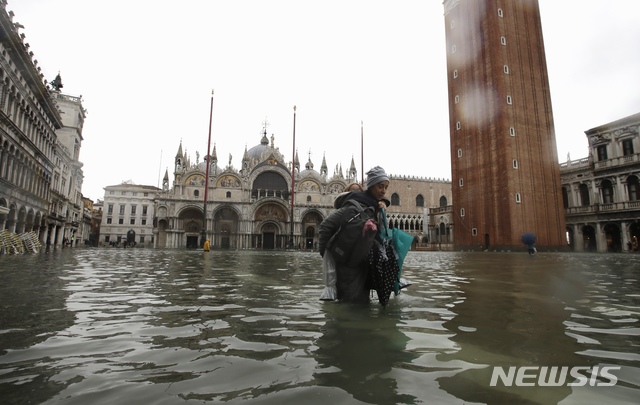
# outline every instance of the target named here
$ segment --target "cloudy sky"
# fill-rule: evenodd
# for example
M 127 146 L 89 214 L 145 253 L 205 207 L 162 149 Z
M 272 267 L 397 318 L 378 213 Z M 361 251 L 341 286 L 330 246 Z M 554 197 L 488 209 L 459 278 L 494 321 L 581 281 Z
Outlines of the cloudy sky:
M 364 169 L 380 164 L 391 174 L 450 179 L 448 112 L 443 7 L 441 0 L 378 1 L 374 0 L 185 0 L 179 1 L 153 0 L 9 0 L 6 10 L 12 10 L 48 82 L 61 72 L 64 94 L 82 96 L 87 115 L 80 158 L 84 163 L 84 195 L 94 200 L 104 197 L 104 187 L 130 180 L 137 184 L 159 185 L 166 169 L 171 173 L 180 141 L 193 161 L 206 154 L 211 96 L 214 89 L 212 136 L 221 166 L 240 166 L 244 150 L 260 143 L 263 121 L 288 162 L 292 159 L 293 108 L 296 104 L 296 145 L 302 165 L 310 158 L 318 171 L 324 154 L 331 175 L 338 164 L 347 170 L 353 157 L 360 172 L 360 138 L 362 121 L 364 137 Z M 549 73 L 559 159 L 587 157 L 585 130 L 640 112 L 639 0 L 539 0 Z

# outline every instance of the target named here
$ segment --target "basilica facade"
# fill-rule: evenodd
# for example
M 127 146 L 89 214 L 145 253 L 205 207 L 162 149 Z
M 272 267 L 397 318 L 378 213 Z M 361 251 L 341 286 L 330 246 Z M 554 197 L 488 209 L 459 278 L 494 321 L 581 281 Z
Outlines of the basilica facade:
M 325 157 L 317 171 L 310 157 L 303 168 L 296 153 L 293 170 L 275 144 L 275 136 L 268 137 L 264 129 L 259 145 L 244 150 L 240 167 L 234 167 L 230 154 L 229 162 L 221 168 L 215 145 L 211 154 L 202 159 L 197 155 L 195 164 L 184 151 L 181 142 L 176 153 L 172 180 L 168 170 L 164 176 L 162 190 L 156 193 L 154 204 L 155 217 L 153 226 L 154 246 L 160 248 L 192 248 L 200 246 L 206 237 L 214 249 L 316 249 L 320 223 L 335 210 L 333 204 L 335 199 L 350 183 L 360 181 L 353 158 L 347 171 L 338 165 L 330 175 Z M 411 178 L 390 175 L 391 182 L 387 195 L 392 203 L 387 212 L 389 223 L 415 236 L 416 243 L 428 242 L 429 234 L 427 217 L 430 207 L 436 207 L 451 200 L 451 182 L 444 180 Z M 205 204 L 205 189 L 209 189 Z

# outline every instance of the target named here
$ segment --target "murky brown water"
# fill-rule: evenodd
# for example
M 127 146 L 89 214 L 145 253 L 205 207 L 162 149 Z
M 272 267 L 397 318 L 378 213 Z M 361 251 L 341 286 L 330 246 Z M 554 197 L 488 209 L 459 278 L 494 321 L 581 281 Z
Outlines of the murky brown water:
M 410 252 L 405 264 L 405 276 L 414 283 L 383 309 L 374 301 L 369 307 L 321 302 L 321 260 L 317 253 L 285 252 L 213 252 L 123 249 L 65 250 L 40 255 L 0 256 L 0 397 L 4 404 L 201 404 L 207 402 L 266 404 L 460 404 L 464 403 L 531 404 L 637 403 L 640 392 L 640 255 L 619 255 L 544 253 L 531 257 L 524 253 L 450 253 Z M 568 386 L 572 377 L 560 386 L 505 387 L 502 381 L 491 385 L 494 367 L 582 367 L 588 379 L 595 367 L 621 367 L 612 371 L 617 381 L 611 386 L 597 386 L 612 380 L 597 374 L 582 386 Z

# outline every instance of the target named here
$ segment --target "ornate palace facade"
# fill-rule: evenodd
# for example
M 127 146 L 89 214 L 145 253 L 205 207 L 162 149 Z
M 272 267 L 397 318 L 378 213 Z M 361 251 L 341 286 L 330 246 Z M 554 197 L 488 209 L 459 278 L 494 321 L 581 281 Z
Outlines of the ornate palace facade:
M 184 154 L 181 143 L 176 156 L 171 185 L 168 170 L 164 177 L 163 188 L 155 197 L 154 246 L 171 248 L 195 247 L 201 244 L 201 236 L 204 232 L 214 248 L 231 249 L 276 249 L 290 247 L 312 249 L 317 245 L 319 224 L 333 211 L 334 200 L 348 184 L 360 180 L 353 160 L 346 174 L 339 165 L 330 176 L 325 157 L 318 172 L 310 158 L 302 169 L 296 155 L 293 183 L 290 166 L 275 145 L 274 135 L 269 141 L 265 129 L 260 144 L 244 151 L 240 167 L 234 167 L 230 158 L 224 168 L 220 168 L 215 145 L 210 157 L 194 163 Z M 435 207 L 443 201 L 451 201 L 451 183 L 443 180 L 411 178 L 392 176 L 387 196 L 392 203 L 388 210 L 388 219 L 391 224 L 416 236 L 416 241 L 426 241 L 429 232 L 423 226 L 428 207 Z M 205 214 L 204 201 L 206 165 L 210 161 L 206 221 L 203 226 Z
M 589 145 L 589 157 L 573 161 L 569 160 L 560 166 L 563 196 L 566 218 L 568 242 L 575 251 L 615 252 L 633 250 L 637 250 L 640 239 L 640 113 L 585 131 Z

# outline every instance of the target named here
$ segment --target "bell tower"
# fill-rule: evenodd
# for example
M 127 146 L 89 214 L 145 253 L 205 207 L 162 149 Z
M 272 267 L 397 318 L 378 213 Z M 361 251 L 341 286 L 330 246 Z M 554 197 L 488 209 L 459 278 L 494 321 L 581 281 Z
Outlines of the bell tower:
M 444 0 L 449 107 L 454 231 L 454 244 L 459 248 L 522 249 L 521 235 L 526 232 L 535 233 L 537 247 L 565 248 L 565 221 L 551 101 L 538 0 L 507 1 L 501 0 Z

